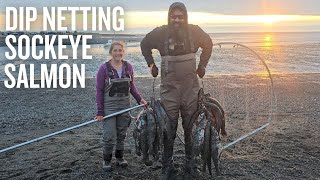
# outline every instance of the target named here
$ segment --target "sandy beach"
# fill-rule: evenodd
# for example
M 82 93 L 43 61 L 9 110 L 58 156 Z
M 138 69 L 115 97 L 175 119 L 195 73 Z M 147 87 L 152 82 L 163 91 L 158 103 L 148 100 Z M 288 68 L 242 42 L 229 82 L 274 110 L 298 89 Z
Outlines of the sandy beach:
M 320 132 L 320 110 L 320 74 L 314 73 L 310 74 L 282 74 L 274 75 L 275 106 L 271 125 L 256 135 L 223 152 L 221 158 L 222 174 L 219 178 L 214 174 L 212 178 L 217 179 L 318 179 L 320 175 L 319 165 L 320 161 Z M 125 156 L 129 163 L 129 167 L 125 169 L 117 168 L 111 173 L 103 172 L 102 163 L 101 123 L 95 123 L 88 126 L 72 131 L 4 153 L 0 154 L 0 179 L 154 179 L 162 170 L 145 166 L 135 154 L 132 134 L 133 126 L 132 122 L 127 134 Z M 95 114 L 95 79 L 86 79 L 86 89 L 6 89 L 1 81 L 0 86 L 1 99 L 0 104 L 1 113 L 0 118 L 1 149 L 53 132 L 91 120 Z M 242 134 L 256 128 L 265 123 L 270 113 L 270 83 L 268 78 L 256 76 L 229 76 L 221 76 L 207 77 L 204 82 L 206 92 L 210 93 L 221 102 L 227 114 L 227 129 L 229 136 L 223 139 L 223 143 L 230 142 Z M 183 144 L 177 138 L 174 150 L 174 165 L 178 170 L 177 179 L 185 179 L 183 170 L 184 150 Z M 152 95 L 152 78 L 137 77 L 135 81 L 142 95 L 147 99 Z M 199 179 L 209 179 L 208 173 L 203 173 Z M 159 86 L 156 87 L 156 94 L 159 94 Z M 159 77 L 155 84 L 159 85 Z M 182 136 L 180 128 L 178 134 Z M 132 113 L 136 115 L 137 111 Z

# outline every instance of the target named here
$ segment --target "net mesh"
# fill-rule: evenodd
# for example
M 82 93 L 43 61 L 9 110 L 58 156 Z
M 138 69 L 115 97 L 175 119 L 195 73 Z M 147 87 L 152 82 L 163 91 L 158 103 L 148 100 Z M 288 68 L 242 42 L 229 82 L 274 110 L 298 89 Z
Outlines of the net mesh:
M 231 43 L 214 46 L 211 58 L 206 69 L 206 75 L 204 79 L 200 81 L 200 86 L 204 88 L 205 93 L 210 93 L 213 98 L 217 99 L 225 110 L 226 122 L 226 128 L 228 136 L 222 138 L 221 142 L 223 146 L 234 141 L 244 135 L 249 133 L 262 126 L 274 119 L 273 115 L 275 111 L 273 91 L 273 85 L 267 69 L 265 65 L 265 61 L 260 58 L 260 56 L 247 47 Z M 272 134 L 267 131 L 270 126 L 266 128 L 223 151 L 222 157 L 229 159 L 247 158 L 259 160 L 267 158 L 272 146 L 273 138 Z M 178 134 L 183 137 L 183 131 L 180 123 Z M 200 53 L 198 51 L 198 59 Z

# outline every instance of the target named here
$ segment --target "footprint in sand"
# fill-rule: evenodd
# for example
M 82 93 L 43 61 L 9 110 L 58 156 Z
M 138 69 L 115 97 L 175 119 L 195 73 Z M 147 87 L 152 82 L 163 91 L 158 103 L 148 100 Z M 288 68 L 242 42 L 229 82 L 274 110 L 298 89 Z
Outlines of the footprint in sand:
M 70 169 L 63 169 L 65 170 L 61 170 L 60 173 L 60 174 L 64 174 L 71 173 L 73 171 Z

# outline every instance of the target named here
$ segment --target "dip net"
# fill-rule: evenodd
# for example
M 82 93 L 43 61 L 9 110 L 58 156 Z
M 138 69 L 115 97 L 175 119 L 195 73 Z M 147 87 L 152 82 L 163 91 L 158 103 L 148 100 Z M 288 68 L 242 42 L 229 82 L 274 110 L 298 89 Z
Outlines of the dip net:
M 240 159 L 261 160 L 267 158 L 270 152 L 273 142 L 274 137 L 270 131 L 271 126 L 268 125 L 275 119 L 276 105 L 276 99 L 274 93 L 272 77 L 267 64 L 273 56 L 269 56 L 271 52 L 263 47 L 259 49 L 252 49 L 246 46 L 240 44 L 229 42 L 214 44 L 212 54 L 206 69 L 206 74 L 202 80 L 199 80 L 200 86 L 204 88 L 205 93 L 210 93 L 212 97 L 218 100 L 222 106 L 225 112 L 227 137 L 222 137 L 221 142 L 221 162 L 235 159 L 242 160 Z M 178 132 L 178 138 L 183 142 L 183 128 L 179 122 Z M 197 54 L 197 63 L 198 65 L 201 52 L 201 49 Z M 267 59 L 265 61 L 260 55 L 260 51 Z

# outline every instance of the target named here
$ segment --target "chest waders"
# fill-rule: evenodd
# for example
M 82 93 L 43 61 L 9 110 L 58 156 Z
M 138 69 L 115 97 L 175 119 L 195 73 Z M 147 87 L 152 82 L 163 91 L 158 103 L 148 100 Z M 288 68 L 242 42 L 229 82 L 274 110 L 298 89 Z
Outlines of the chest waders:
M 109 78 L 105 80 L 104 99 L 104 111 L 107 115 L 118 111 L 124 109 L 129 108 L 131 105 L 130 96 L 129 91 L 130 93 L 130 84 L 132 80 L 128 69 L 128 65 L 126 61 L 122 61 L 125 68 L 125 73 L 123 73 L 123 78 L 120 77 L 115 79 L 114 77 L 114 73 L 109 62 L 106 62 L 107 71 Z M 117 159 L 123 159 L 124 141 L 127 129 L 130 124 L 130 117 L 128 113 L 125 113 L 118 116 L 113 117 L 103 122 L 103 157 L 105 162 L 110 162 L 112 158 L 113 147 L 116 145 L 116 151 L 115 155 Z
M 172 137 L 164 136 L 164 147 L 163 166 L 172 166 L 173 148 L 174 140 L 176 136 L 176 132 L 178 123 L 179 114 L 181 114 L 182 120 L 182 124 L 184 131 L 185 139 L 185 143 L 186 161 L 188 162 L 192 159 L 191 156 L 192 152 L 191 131 L 191 127 L 188 127 L 190 121 L 192 116 L 197 109 L 197 95 L 200 88 L 196 71 L 196 54 L 194 53 L 184 54 L 186 55 L 170 56 L 169 53 L 169 43 L 168 40 L 165 44 L 165 52 L 166 56 L 161 56 L 161 74 L 160 97 L 162 103 L 170 119 L 171 131 Z M 189 39 L 191 52 L 194 52 L 194 45 L 191 34 L 189 32 Z

